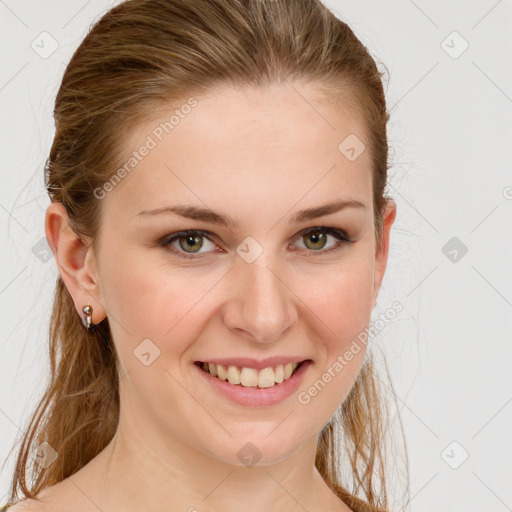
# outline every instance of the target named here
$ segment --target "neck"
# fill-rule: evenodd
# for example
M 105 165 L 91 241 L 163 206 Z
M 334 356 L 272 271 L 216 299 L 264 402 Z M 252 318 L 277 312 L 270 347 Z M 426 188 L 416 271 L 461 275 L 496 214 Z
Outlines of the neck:
M 160 436 L 155 432 L 146 431 L 145 436 L 131 421 L 128 429 L 126 423 L 120 420 L 116 435 L 108 446 L 84 468 L 72 477 L 73 481 L 89 498 L 97 510 L 107 510 L 112 512 L 148 509 L 157 512 L 173 510 L 211 512 L 221 510 L 228 512 L 239 512 L 242 504 L 245 512 L 259 512 L 263 510 L 278 510 L 282 512 L 304 510 L 310 512 L 332 510 L 350 511 L 329 489 L 314 465 L 316 450 L 316 438 L 309 439 L 291 456 L 272 464 L 247 466 L 231 464 L 215 458 L 175 439 Z

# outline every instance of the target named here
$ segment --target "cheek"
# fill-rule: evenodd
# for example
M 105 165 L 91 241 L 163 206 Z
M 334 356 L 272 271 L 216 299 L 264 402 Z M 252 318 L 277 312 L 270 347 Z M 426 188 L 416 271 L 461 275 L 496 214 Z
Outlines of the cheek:
M 112 313 L 113 321 L 109 322 L 115 339 L 127 367 L 130 367 L 131 355 L 143 340 L 149 339 L 159 348 L 162 358 L 159 362 L 175 360 L 200 333 L 207 315 L 208 296 L 223 275 L 204 268 L 202 272 L 192 268 L 180 268 L 167 264 L 160 258 L 152 261 L 147 252 L 138 254 L 134 252 L 130 257 L 112 259 L 104 265 L 106 279 L 105 286 L 105 302 L 107 314 Z
M 301 291 L 299 295 L 307 306 L 317 317 L 317 323 L 324 323 L 325 340 L 329 340 L 329 344 L 339 346 L 351 340 L 367 327 L 371 316 L 371 297 L 373 288 L 372 265 L 371 259 L 362 255 L 355 257 L 329 269 L 325 269 L 314 278 L 310 275 L 301 279 Z
M 309 329 L 312 334 L 317 356 L 316 366 L 297 397 L 299 403 L 307 408 L 308 414 L 303 414 L 312 429 L 321 421 L 325 424 L 347 397 L 360 372 L 366 351 L 365 334 L 371 318 L 371 293 L 373 289 L 372 261 L 368 251 L 360 253 L 344 260 L 338 265 L 327 271 L 323 270 L 323 283 L 318 279 L 311 279 L 311 274 L 302 281 L 302 295 L 305 305 L 303 319 L 310 324 Z

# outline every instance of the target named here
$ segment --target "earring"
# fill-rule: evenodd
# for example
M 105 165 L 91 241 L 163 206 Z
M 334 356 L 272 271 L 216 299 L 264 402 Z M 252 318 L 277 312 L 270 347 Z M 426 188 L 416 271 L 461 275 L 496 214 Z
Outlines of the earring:
M 86 318 L 81 320 L 84 326 L 88 331 L 92 323 L 92 313 L 93 309 L 91 305 L 85 305 L 82 309 L 83 312 L 86 316 Z

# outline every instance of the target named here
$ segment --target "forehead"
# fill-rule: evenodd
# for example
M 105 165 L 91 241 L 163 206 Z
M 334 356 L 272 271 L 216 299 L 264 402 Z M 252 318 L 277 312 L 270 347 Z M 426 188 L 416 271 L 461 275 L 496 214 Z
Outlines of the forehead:
M 282 83 L 263 88 L 249 87 L 237 88 L 226 86 L 217 87 L 188 101 L 162 108 L 159 114 L 136 127 L 126 141 L 127 160 L 134 151 L 139 154 L 131 169 L 106 197 L 104 208 L 112 208 L 130 217 L 145 209 L 168 205 L 177 200 L 222 210 L 226 201 L 253 209 L 276 201 L 285 212 L 300 200 L 303 208 L 310 203 L 347 196 L 371 201 L 371 176 L 369 150 L 365 150 L 355 159 L 346 158 L 346 140 L 369 146 L 362 121 L 341 104 L 332 102 L 320 89 L 295 83 Z

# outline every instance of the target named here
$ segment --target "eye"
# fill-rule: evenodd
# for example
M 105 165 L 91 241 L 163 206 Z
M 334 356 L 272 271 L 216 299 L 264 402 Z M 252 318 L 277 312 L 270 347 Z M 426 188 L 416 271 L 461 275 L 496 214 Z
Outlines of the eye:
M 189 258 L 195 258 L 194 253 L 200 253 L 199 249 L 201 249 L 204 245 L 203 239 L 205 239 L 215 248 L 216 246 L 205 232 L 198 230 L 189 230 L 164 237 L 159 243 L 166 250 L 172 253 L 177 253 L 180 257 Z M 177 242 L 180 249 L 178 249 L 174 246 L 174 242 Z M 205 253 L 209 251 L 201 251 Z
M 317 226 L 308 228 L 299 233 L 298 237 L 295 239 L 303 239 L 311 241 L 305 244 L 306 249 L 311 249 L 308 253 L 315 252 L 321 254 L 329 253 L 340 249 L 346 243 L 352 243 L 352 241 L 345 232 L 335 228 L 323 226 Z M 333 244 L 327 249 L 323 250 L 326 246 L 328 235 L 333 237 L 339 242 Z
M 200 230 L 190 230 L 172 234 L 165 237 L 159 241 L 159 245 L 163 247 L 167 251 L 184 258 L 198 258 L 194 254 L 208 253 L 209 251 L 200 251 L 204 246 L 204 240 L 211 244 L 214 251 L 217 246 L 210 240 L 215 236 L 207 232 Z M 323 226 L 314 226 L 306 229 L 300 232 L 294 239 L 294 241 L 303 238 L 310 241 L 305 246 L 306 252 L 323 254 L 338 250 L 346 243 L 352 243 L 352 241 L 344 231 L 335 228 Z M 329 235 L 339 241 L 326 249 L 325 248 Z

